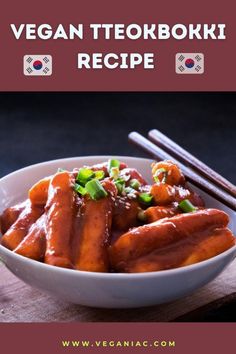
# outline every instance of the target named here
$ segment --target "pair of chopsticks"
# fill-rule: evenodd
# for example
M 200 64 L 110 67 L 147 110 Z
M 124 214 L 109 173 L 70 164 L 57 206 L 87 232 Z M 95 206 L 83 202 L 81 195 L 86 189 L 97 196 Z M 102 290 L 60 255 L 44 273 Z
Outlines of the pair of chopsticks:
M 236 186 L 234 185 L 222 176 L 188 152 L 176 143 L 159 131 L 155 129 L 148 133 L 149 140 L 137 132 L 131 132 L 129 135 L 129 140 L 136 145 L 141 148 L 155 159 L 159 161 L 162 160 L 171 160 L 179 165 L 185 176 L 188 181 L 235 211 L 236 211 Z

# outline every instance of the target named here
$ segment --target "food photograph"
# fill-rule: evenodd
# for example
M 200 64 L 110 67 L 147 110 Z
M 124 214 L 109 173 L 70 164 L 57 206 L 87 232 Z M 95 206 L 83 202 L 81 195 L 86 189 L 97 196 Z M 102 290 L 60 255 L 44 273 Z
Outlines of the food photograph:
M 236 112 L 235 94 L 209 93 L 26 93 L 1 93 L 0 98 L 0 264 L 0 322 L 234 322 L 236 305 L 236 178 L 235 150 Z

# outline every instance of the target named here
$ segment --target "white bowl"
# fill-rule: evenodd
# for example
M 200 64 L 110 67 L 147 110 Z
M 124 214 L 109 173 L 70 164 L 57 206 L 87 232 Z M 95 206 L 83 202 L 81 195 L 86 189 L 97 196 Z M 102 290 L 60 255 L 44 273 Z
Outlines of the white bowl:
M 60 268 L 38 262 L 13 253 L 0 245 L 0 256 L 8 269 L 25 282 L 33 286 L 70 302 L 93 307 L 112 308 L 128 308 L 146 306 L 168 302 L 184 296 L 213 280 L 236 256 L 236 246 L 213 258 L 190 266 L 169 270 L 137 274 L 116 274 L 87 272 Z M 0 212 L 9 206 L 24 199 L 27 194 L 27 190 L 39 179 L 54 173 L 59 167 L 69 169 L 101 162 L 107 160 L 110 156 L 96 156 L 92 157 L 83 157 L 55 160 L 30 166 L 10 174 L 0 180 Z M 141 158 L 123 157 L 116 157 L 131 167 L 136 167 L 146 179 L 150 181 L 150 166 L 151 160 Z M 236 230 L 236 213 L 206 194 L 201 192 L 208 206 L 225 210 L 230 216 L 231 220 L 230 227 L 235 234 Z

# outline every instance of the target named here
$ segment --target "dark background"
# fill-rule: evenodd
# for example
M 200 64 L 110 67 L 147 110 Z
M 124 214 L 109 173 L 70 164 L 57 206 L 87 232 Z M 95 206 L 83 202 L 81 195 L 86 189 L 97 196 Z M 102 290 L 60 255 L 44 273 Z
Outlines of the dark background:
M 127 134 L 134 129 L 145 135 L 151 128 L 158 128 L 236 184 L 236 165 L 235 161 L 236 141 L 236 95 L 231 93 L 72 93 L 3 93 L 0 96 L 0 176 L 25 166 L 47 160 L 66 157 L 104 154 L 146 156 L 127 141 Z

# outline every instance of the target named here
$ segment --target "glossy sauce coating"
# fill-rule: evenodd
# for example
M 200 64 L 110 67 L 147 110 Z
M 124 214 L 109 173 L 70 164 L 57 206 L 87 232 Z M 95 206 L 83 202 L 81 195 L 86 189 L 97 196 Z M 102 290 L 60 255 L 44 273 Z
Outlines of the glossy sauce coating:
M 97 272 L 107 272 L 109 269 L 109 263 L 106 249 L 107 249 L 111 227 L 112 211 L 111 203 L 108 198 L 104 198 L 97 201 L 91 200 L 85 200 L 81 209 L 81 213 L 78 217 L 78 238 L 77 251 L 75 257 L 75 268 L 79 270 L 83 270 Z
M 172 217 L 177 214 L 179 213 L 179 211 L 177 207 L 173 206 L 168 207 L 160 206 L 153 206 L 155 207 L 150 207 L 145 210 L 144 212 L 145 218 L 146 216 L 147 223 L 151 223 L 167 217 Z
M 43 213 L 43 209 L 41 207 L 33 206 L 28 200 L 25 207 L 22 211 L 17 219 L 6 232 L 3 236 L 1 241 L 2 245 L 3 245 L 11 250 L 14 250 L 24 238 L 27 234 L 30 228 L 42 214 Z
M 124 231 L 129 229 L 129 228 L 137 226 L 139 222 L 138 221 L 138 214 L 140 210 L 140 206 L 137 200 L 135 199 L 130 199 L 126 197 L 118 197 L 116 200 L 113 210 L 113 219 L 112 226 L 114 230 L 119 231 Z
M 25 208 L 27 204 L 27 200 L 14 206 L 6 209 L 4 211 L 0 217 L 0 221 L 1 229 L 2 234 L 4 234 L 15 222 L 18 218 L 21 213 Z
M 220 228 L 213 231 L 207 230 L 201 233 L 196 232 L 187 238 L 176 243 L 171 243 L 169 246 L 154 250 L 148 254 L 128 262 L 125 267 L 125 272 L 145 272 L 165 270 L 189 265 L 203 261 L 217 255 L 235 245 L 235 239 L 230 230 Z
M 42 179 L 32 186 L 28 193 L 29 200 L 30 200 L 33 205 L 40 205 L 45 206 L 46 203 L 48 198 L 48 191 L 50 183 L 52 176 Z
M 74 260 L 75 268 L 79 270 L 98 272 L 109 272 L 109 262 L 107 248 L 110 242 L 111 233 L 112 215 L 113 202 L 112 198 L 114 198 L 116 193 L 114 186 L 111 182 L 107 181 L 104 184 L 105 189 L 110 192 L 109 196 L 105 198 L 96 201 L 91 199 L 85 198 L 76 221 L 77 224 L 75 234 L 75 246 L 73 247 L 75 255 L 74 256 Z
M 150 254 L 151 254 L 151 259 L 153 259 L 152 253 L 164 248 L 166 248 L 170 245 L 174 247 L 176 243 L 183 241 L 182 246 L 187 244 L 189 237 L 195 234 L 202 236 L 206 231 L 206 230 L 210 232 L 218 228 L 223 228 L 227 226 L 228 222 L 228 216 L 224 212 L 214 209 L 207 209 L 191 213 L 179 215 L 173 217 L 160 220 L 150 224 L 135 228 L 120 237 L 110 248 L 110 258 L 113 268 L 119 271 L 134 271 L 132 262 Z M 175 251 L 180 255 L 183 247 Z
M 46 207 L 46 230 L 47 228 L 46 244 L 45 263 L 62 267 L 69 268 L 73 268 L 71 257 L 71 241 L 73 225 L 73 218 L 75 211 L 75 193 L 73 189 L 73 178 L 69 172 L 60 172 L 53 177 L 50 182 L 48 194 L 48 199 Z
M 46 216 L 44 213 L 30 228 L 28 233 L 18 246 L 15 248 L 14 252 L 23 256 L 39 261 L 44 261 L 44 257 L 46 249 L 46 237 L 45 222 Z

